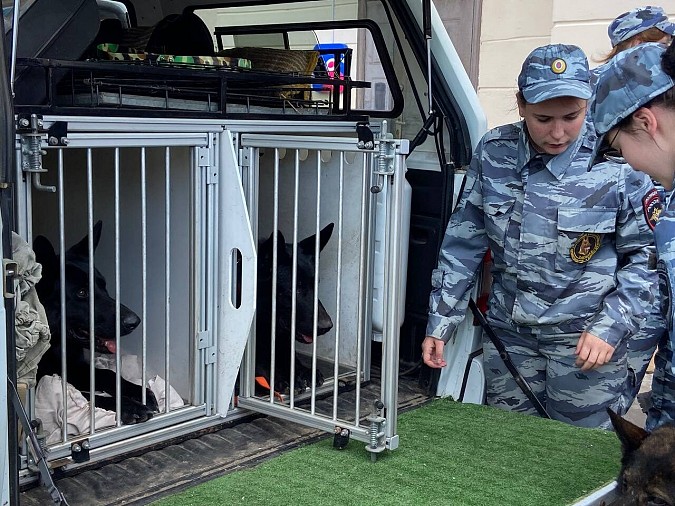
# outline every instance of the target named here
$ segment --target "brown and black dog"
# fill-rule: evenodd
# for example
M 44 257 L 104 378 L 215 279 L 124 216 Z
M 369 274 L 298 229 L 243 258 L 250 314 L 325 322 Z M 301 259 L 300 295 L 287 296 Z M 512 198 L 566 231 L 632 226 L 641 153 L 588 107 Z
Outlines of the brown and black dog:
M 608 409 L 611 420 L 617 434 L 622 444 L 622 466 L 617 480 L 618 484 L 617 489 L 619 497 L 611 506 L 675 506 L 675 424 L 669 424 L 659 427 L 650 433 L 628 421 Z

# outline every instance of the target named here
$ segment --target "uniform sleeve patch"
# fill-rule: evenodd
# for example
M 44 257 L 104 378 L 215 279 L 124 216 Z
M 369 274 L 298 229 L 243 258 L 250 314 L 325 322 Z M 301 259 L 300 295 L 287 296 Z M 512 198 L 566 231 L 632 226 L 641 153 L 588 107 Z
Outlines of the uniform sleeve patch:
M 642 198 L 643 209 L 646 221 L 650 228 L 653 230 L 662 211 L 662 204 L 657 189 L 653 188 L 646 194 Z
M 673 313 L 671 305 L 672 303 L 672 295 L 673 295 L 667 268 L 666 264 L 663 260 L 659 260 L 657 264 L 657 270 L 659 282 L 660 307 L 662 316 L 663 316 L 667 324 L 667 329 L 672 331 L 673 319 Z

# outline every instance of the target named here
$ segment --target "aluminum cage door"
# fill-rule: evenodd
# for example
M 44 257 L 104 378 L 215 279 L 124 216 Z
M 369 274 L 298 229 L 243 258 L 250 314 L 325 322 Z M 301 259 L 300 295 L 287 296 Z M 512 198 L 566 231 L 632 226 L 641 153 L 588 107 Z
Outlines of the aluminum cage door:
M 401 231 L 407 229 L 409 213 L 404 204 L 407 140 L 394 140 L 384 132 L 369 150 L 358 146 L 357 139 L 290 135 L 244 134 L 240 135 L 240 162 L 255 236 L 274 245 L 268 266 L 258 250 L 256 319 L 242 367 L 239 406 L 333 433 L 346 429 L 352 438 L 368 443 L 374 459 L 379 451 L 397 448 L 398 343 L 404 287 L 401 278 L 406 269 L 401 243 L 408 240 Z M 379 398 L 373 411 L 362 405 L 360 382 L 370 374 L 370 341 L 373 328 L 373 290 L 380 290 L 383 301 L 381 378 Z M 313 306 L 313 339 L 299 331 L 303 317 L 300 304 L 304 272 L 301 264 L 308 245 L 315 261 Z M 256 341 L 269 338 L 271 347 L 267 392 L 257 376 L 263 364 L 256 364 Z M 381 279 L 373 279 L 374 244 L 377 228 L 384 229 L 384 263 Z M 266 321 L 262 301 L 265 294 L 264 276 L 269 270 L 273 276 L 271 328 L 258 328 Z M 340 405 L 340 386 L 349 375 L 355 379 L 355 407 L 351 412 Z M 323 306 L 334 324 L 321 336 L 319 313 Z M 297 357 L 286 366 L 278 360 L 277 347 L 290 346 L 290 357 Z M 327 227 L 326 222 L 333 223 L 332 237 L 324 242 L 319 232 Z M 277 376 L 289 368 L 287 391 L 278 391 L 277 386 L 287 384 Z M 291 259 L 287 279 L 279 276 L 286 257 Z M 284 319 L 284 308 L 290 305 L 290 326 Z M 311 372 L 305 385 L 301 376 L 303 370 Z M 375 205 L 382 205 L 385 213 L 375 213 Z M 284 337 L 288 326 L 293 337 Z M 327 400 L 328 407 L 322 406 L 321 399 Z

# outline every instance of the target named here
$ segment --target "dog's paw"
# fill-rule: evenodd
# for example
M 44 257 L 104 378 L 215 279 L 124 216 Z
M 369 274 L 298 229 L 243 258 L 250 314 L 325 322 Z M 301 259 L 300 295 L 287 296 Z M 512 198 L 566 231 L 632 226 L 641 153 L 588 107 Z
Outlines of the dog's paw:
M 312 383 L 312 369 L 303 365 L 298 361 L 296 361 L 296 369 L 295 388 L 297 393 L 300 393 L 308 389 L 311 389 Z M 324 376 L 318 368 L 316 371 L 316 387 L 321 386 L 324 382 Z
M 123 424 L 128 425 L 139 423 L 142 423 L 150 419 L 154 416 L 154 412 L 152 408 L 128 397 L 122 397 L 121 416 Z

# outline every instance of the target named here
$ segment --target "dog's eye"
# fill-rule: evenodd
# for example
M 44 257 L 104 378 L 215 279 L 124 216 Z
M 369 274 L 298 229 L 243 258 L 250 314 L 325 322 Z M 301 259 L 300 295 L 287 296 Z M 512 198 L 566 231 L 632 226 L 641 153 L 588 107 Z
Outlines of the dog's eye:
M 88 290 L 84 288 L 82 288 L 78 290 L 76 295 L 77 295 L 78 298 L 87 298 L 89 294 Z

